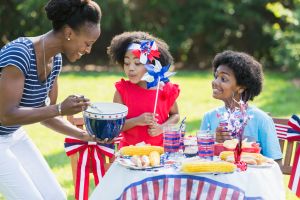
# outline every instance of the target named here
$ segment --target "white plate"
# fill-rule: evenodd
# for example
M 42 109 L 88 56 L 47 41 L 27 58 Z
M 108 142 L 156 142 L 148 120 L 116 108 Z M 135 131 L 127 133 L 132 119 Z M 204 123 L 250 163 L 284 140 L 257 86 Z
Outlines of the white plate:
M 247 167 L 252 168 L 268 168 L 273 167 L 274 163 L 265 163 L 261 165 L 249 165 L 248 163 Z
M 139 167 L 135 165 L 134 164 L 130 159 L 131 158 L 122 158 L 118 157 L 116 160 L 116 162 L 122 166 L 130 169 L 139 170 L 149 170 L 157 168 L 163 167 L 163 165 L 156 166 L 140 167 Z
M 264 163 L 260 165 L 252 165 L 248 164 L 247 166 L 250 168 L 269 168 L 274 166 L 275 162 L 274 160 L 270 159 L 268 159 L 267 162 Z

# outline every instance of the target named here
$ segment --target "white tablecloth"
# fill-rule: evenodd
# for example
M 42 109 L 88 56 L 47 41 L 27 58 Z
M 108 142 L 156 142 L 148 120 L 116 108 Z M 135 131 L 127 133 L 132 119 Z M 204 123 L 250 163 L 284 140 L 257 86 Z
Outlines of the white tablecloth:
M 229 196 L 231 199 L 248 199 L 285 200 L 285 192 L 282 174 L 278 165 L 276 164 L 269 168 L 252 168 L 248 167 L 247 171 L 243 172 L 236 172 L 228 174 L 220 174 L 216 175 L 210 174 L 184 174 L 171 169 L 162 169 L 158 171 L 140 171 L 127 169 L 115 162 L 95 189 L 90 198 L 92 200 L 104 200 L 121 199 L 125 196 L 129 199 L 165 199 L 164 196 L 168 199 L 186 199 L 187 194 L 192 199 L 206 199 L 209 194 L 212 199 L 220 199 L 224 193 L 224 188 L 227 193 L 226 200 Z M 160 189 L 156 190 L 154 189 L 155 182 L 158 184 Z M 200 190 L 200 183 L 204 184 Z M 186 188 L 189 184 L 189 193 Z M 199 190 L 201 194 L 199 195 Z

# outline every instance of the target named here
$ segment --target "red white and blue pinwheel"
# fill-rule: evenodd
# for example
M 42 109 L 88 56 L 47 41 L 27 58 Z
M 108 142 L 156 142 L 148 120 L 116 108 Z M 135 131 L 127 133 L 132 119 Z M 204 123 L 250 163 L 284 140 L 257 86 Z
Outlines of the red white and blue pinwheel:
M 156 109 L 159 89 L 163 89 L 162 88 L 165 84 L 165 83 L 169 82 L 169 77 L 175 74 L 174 72 L 168 72 L 170 65 L 164 66 L 162 67 L 160 62 L 155 58 L 160 58 L 160 53 L 156 44 L 155 41 L 151 40 L 143 40 L 139 43 L 141 44 L 134 43 L 130 44 L 128 48 L 128 50 L 132 50 L 132 52 L 135 56 L 139 58 L 140 62 L 145 65 L 146 70 L 147 68 L 147 72 L 141 79 L 147 82 L 147 89 L 157 86 L 156 91 L 156 95 L 154 109 L 154 113 L 155 115 Z M 153 62 L 154 60 L 154 64 L 153 66 Z
M 170 65 L 164 66 L 162 67 L 160 62 L 157 60 L 155 60 L 155 65 L 151 64 L 149 64 L 145 65 L 146 68 L 148 72 L 142 77 L 142 80 L 144 80 L 147 82 L 147 86 L 148 90 L 149 88 L 157 86 L 156 91 L 156 95 L 154 107 L 154 113 L 155 115 L 156 111 L 158 96 L 159 89 L 162 89 L 165 83 L 169 82 L 169 77 L 175 74 L 175 72 L 168 72 Z
M 141 48 L 132 50 L 132 52 L 135 56 L 140 58 L 140 62 L 143 64 L 151 63 L 155 58 L 159 58 L 160 56 L 160 52 L 159 52 L 156 44 L 155 41 L 151 40 L 152 41 L 146 40 L 142 40 L 140 44 L 140 47 Z
M 174 72 L 168 72 L 170 65 L 165 66 L 161 66 L 160 62 L 157 60 L 155 60 L 155 65 L 151 64 L 146 64 L 145 67 L 147 69 L 147 73 L 143 76 L 142 80 L 145 80 L 147 83 L 147 89 L 158 86 L 161 90 L 163 88 L 161 88 L 165 83 L 169 82 L 169 77 L 174 75 L 176 73 Z

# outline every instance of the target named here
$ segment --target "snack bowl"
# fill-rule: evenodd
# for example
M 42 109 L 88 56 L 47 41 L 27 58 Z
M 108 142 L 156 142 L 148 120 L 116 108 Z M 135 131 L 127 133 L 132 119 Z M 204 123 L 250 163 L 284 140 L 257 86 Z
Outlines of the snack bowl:
M 90 135 L 95 135 L 97 139 L 103 140 L 106 139 L 111 140 L 119 135 L 120 132 L 125 122 L 125 119 L 128 113 L 128 109 L 126 105 L 115 103 L 94 103 L 92 104 L 86 109 L 88 110 L 83 111 L 83 116 L 85 124 L 87 131 Z

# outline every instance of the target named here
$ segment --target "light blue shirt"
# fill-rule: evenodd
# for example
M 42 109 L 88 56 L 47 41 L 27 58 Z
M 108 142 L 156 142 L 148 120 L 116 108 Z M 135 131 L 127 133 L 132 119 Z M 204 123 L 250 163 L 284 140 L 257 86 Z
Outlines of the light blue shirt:
M 252 117 L 248 122 L 246 126 L 244 131 L 244 135 L 252 138 L 256 140 L 260 145 L 262 149 L 261 153 L 265 156 L 276 160 L 282 158 L 282 153 L 280 147 L 279 141 L 277 136 L 274 123 L 271 117 L 261 110 L 255 107 L 249 106 L 247 110 L 247 114 Z M 209 130 L 215 131 L 219 124 L 220 120 L 217 116 L 217 113 L 221 114 L 227 111 L 226 110 L 225 107 L 219 107 L 208 112 L 204 115 L 200 129 L 201 130 L 206 130 L 211 129 Z

